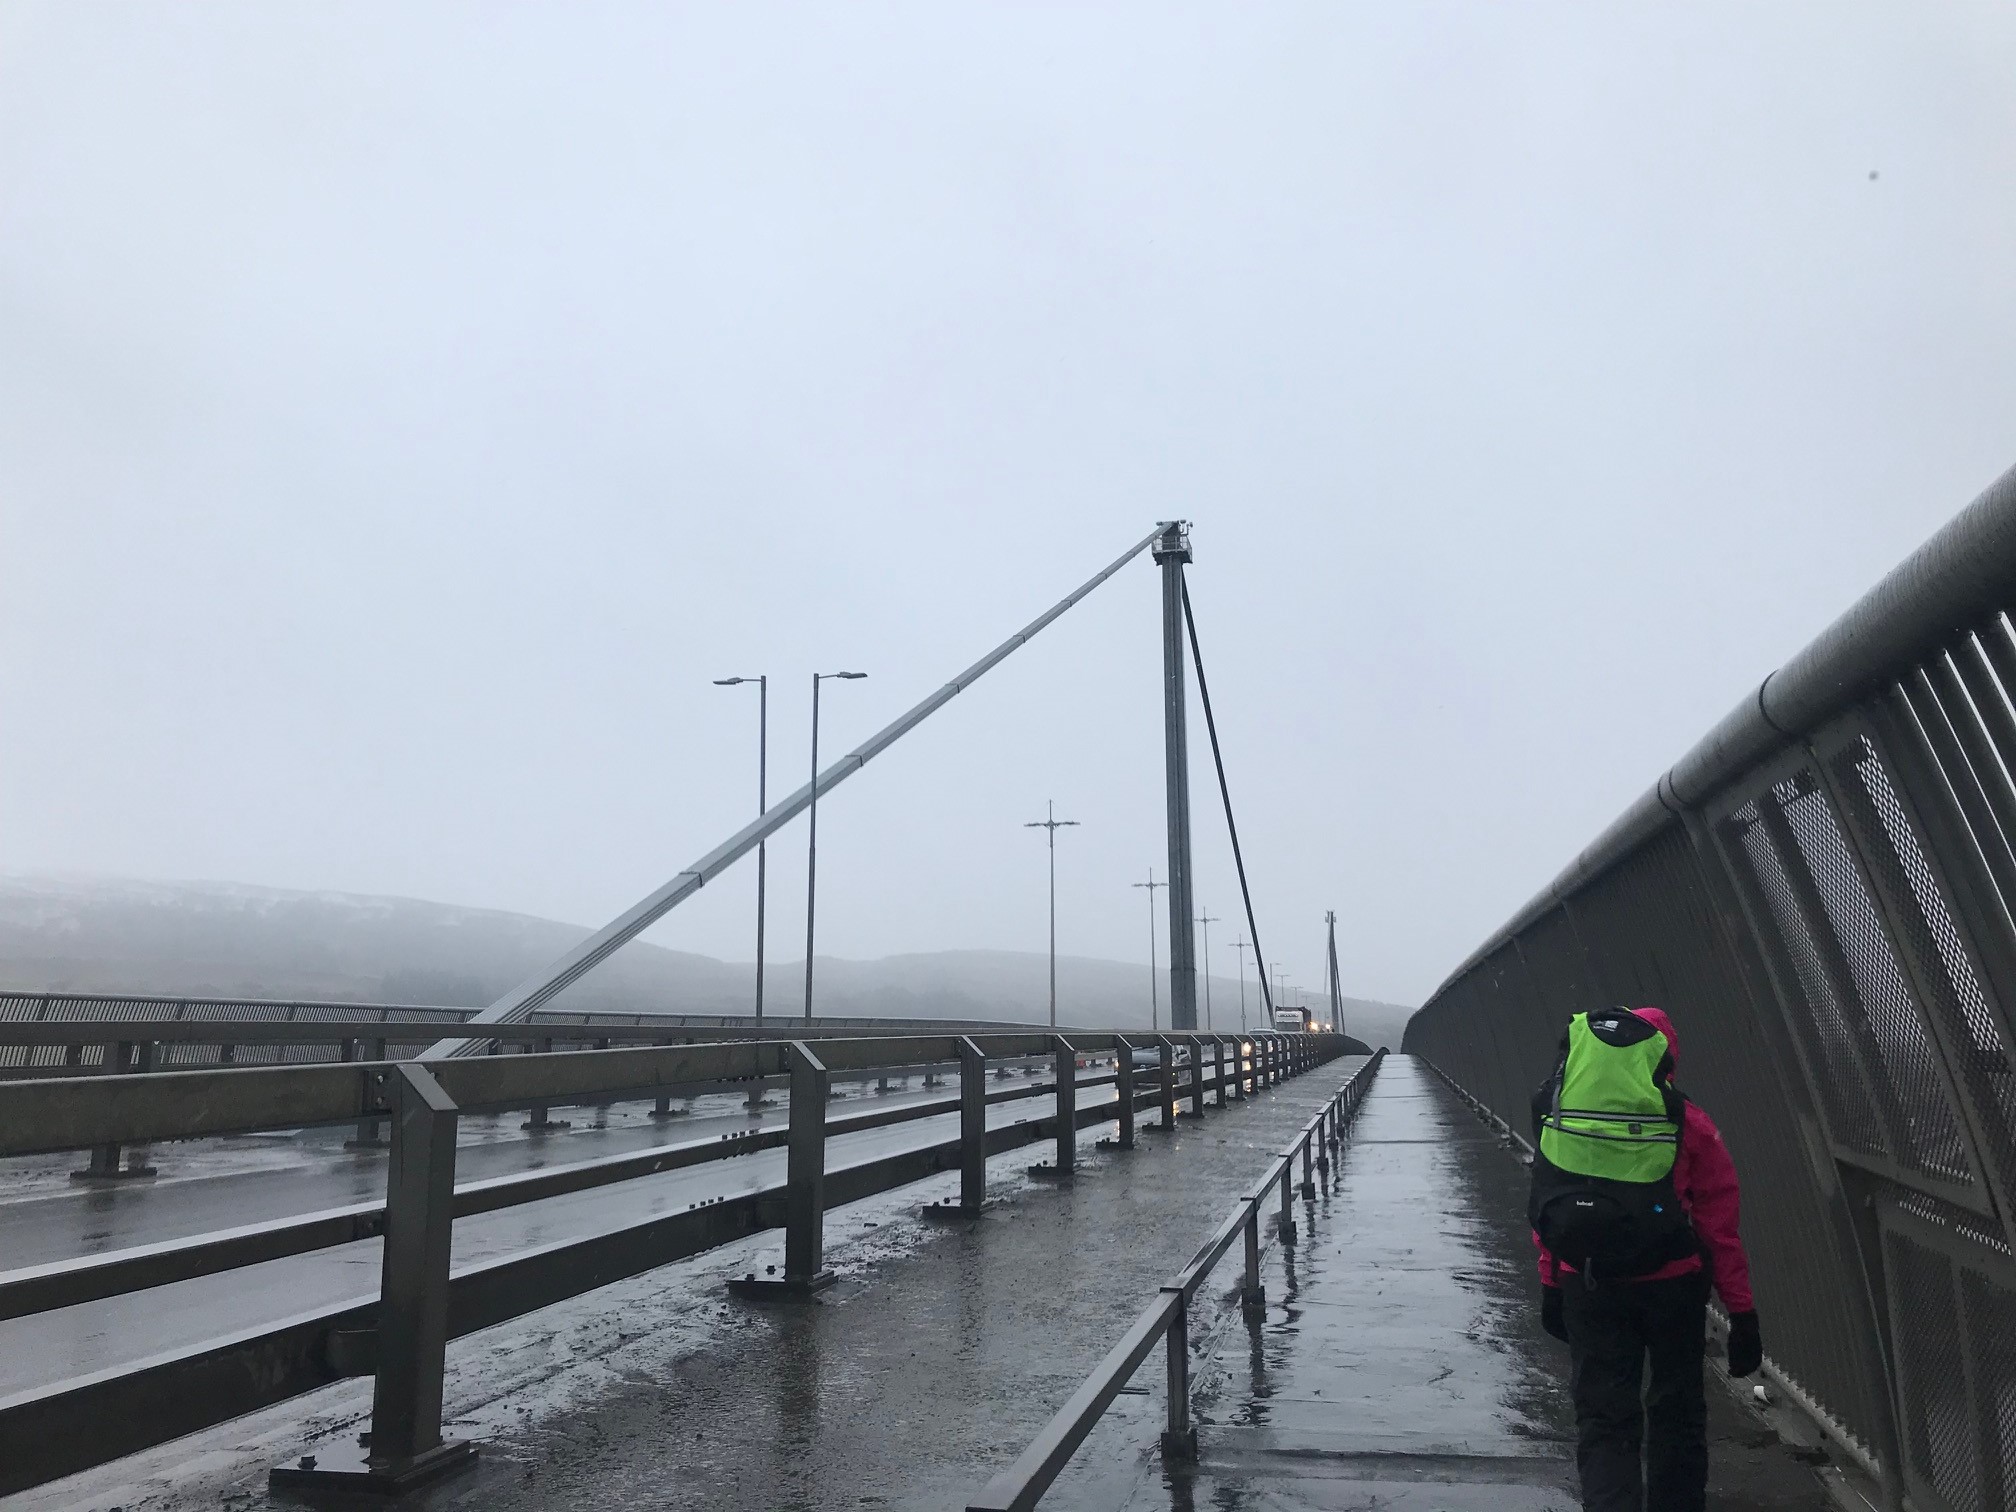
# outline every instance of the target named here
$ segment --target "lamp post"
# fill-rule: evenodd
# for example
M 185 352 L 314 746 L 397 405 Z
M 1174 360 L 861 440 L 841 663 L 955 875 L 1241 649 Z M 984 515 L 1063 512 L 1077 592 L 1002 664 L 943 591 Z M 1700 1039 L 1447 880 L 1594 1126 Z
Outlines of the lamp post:
M 866 673 L 844 671 L 812 675 L 811 746 L 811 795 L 808 820 L 808 884 L 804 1019 L 809 1023 L 813 1016 L 813 983 L 816 891 L 816 826 L 819 770 L 818 765 L 818 743 L 820 683 L 828 679 L 858 680 L 866 677 Z
M 755 986 L 755 1021 L 760 1036 L 764 1007 L 765 942 L 765 907 L 767 864 L 767 841 L 759 841 L 757 875 Z M 715 685 L 727 687 L 755 682 L 759 690 L 759 816 L 767 812 L 767 674 L 754 677 L 733 677 L 715 680 Z
M 1222 921 L 1207 914 L 1199 914 L 1197 921 L 1202 928 L 1202 936 L 1204 964 L 1205 1027 L 1207 1032 L 1212 1030 L 1212 1021 L 1208 927 L 1210 923 Z
M 1155 908 L 1154 897 L 1156 889 L 1169 887 L 1168 883 L 1155 881 L 1151 865 L 1147 882 L 1131 884 L 1134 888 L 1145 888 L 1149 893 L 1149 914 L 1151 929 L 1151 1032 L 1159 1031 L 1158 977 L 1159 973 L 1156 951 Z
M 1046 821 L 1027 822 L 1024 827 L 1043 828 L 1047 831 L 1049 858 L 1049 1025 L 1053 1030 L 1057 1024 L 1055 897 L 1055 832 L 1062 827 L 1076 827 L 1079 821 L 1057 821 L 1054 817 L 1054 800 L 1046 800 Z
M 1242 1036 L 1248 1031 L 1246 998 L 1244 984 L 1244 953 L 1254 947 L 1242 937 L 1233 942 L 1233 947 L 1239 954 L 1240 1022 Z

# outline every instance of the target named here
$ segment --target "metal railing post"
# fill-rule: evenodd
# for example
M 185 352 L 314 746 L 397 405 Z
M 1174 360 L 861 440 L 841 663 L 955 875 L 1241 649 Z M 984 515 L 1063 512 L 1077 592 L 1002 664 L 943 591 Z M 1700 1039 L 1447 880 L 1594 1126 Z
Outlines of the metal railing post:
M 539 1102 L 531 1105 L 528 1120 L 520 1126 L 522 1130 L 541 1133 L 553 1130 L 564 1130 L 571 1127 L 570 1121 L 550 1118 L 548 1103 Z M 548 1038 L 536 1042 L 536 1052 L 543 1054 L 554 1053 L 554 1039 Z M 528 1050 L 534 1048 L 528 1044 Z
M 1319 1115 L 1318 1124 L 1312 1142 L 1315 1148 L 1315 1162 L 1318 1173 L 1327 1190 L 1331 1167 L 1331 1131 L 1335 1123 L 1336 1107 L 1334 1102 L 1326 1105 Z
M 1075 1175 L 1076 1127 L 1076 1048 L 1064 1036 L 1051 1036 L 1054 1060 L 1055 1098 L 1055 1153 L 1053 1161 L 1040 1163 L 1030 1168 L 1031 1175 L 1066 1178 Z
M 1190 1117 L 1201 1120 L 1205 1113 L 1205 1076 L 1202 1037 L 1191 1035 L 1188 1040 L 1190 1056 L 1189 1094 L 1190 1092 Z
M 960 1088 L 960 1195 L 957 1202 L 940 1201 L 927 1204 L 922 1213 L 928 1217 L 963 1218 L 977 1216 L 988 1206 L 986 1195 L 987 1136 L 986 1059 L 984 1050 L 970 1037 L 961 1037 L 957 1042 Z
M 1129 1151 L 1135 1147 L 1135 1083 L 1132 1044 L 1123 1037 L 1115 1036 L 1115 1051 L 1116 1101 L 1118 1126 L 1117 1137 L 1110 1141 L 1101 1141 L 1101 1146 Z
M 1229 1077 L 1228 1054 L 1228 1036 L 1214 1036 L 1214 1067 L 1216 1074 L 1216 1093 L 1217 1105 L 1222 1111 L 1228 1104 L 1228 1083 Z
M 1173 1311 L 1166 1334 L 1167 1411 L 1165 1429 L 1161 1437 L 1161 1447 L 1165 1457 L 1192 1461 L 1197 1456 L 1198 1442 L 1190 1411 L 1188 1300 L 1180 1287 L 1164 1287 L 1163 1292 L 1174 1296 Z
M 396 1118 L 388 1177 L 371 1460 L 387 1465 L 405 1464 L 443 1447 L 440 1428 L 447 1328 L 448 1287 L 458 1108 L 424 1067 L 408 1061 L 395 1068 Z
M 156 1168 L 146 1163 L 144 1145 L 127 1152 L 122 1165 L 122 1147 L 117 1141 L 92 1147 L 86 1168 L 70 1172 L 70 1179 L 79 1182 L 114 1181 L 151 1178 L 157 1174 Z M 124 1074 L 130 1067 L 136 1071 L 152 1070 L 152 1045 L 127 1041 L 105 1044 L 100 1074 Z
M 969 1037 L 962 1037 L 959 1043 L 961 1106 L 961 1207 L 970 1213 L 977 1212 L 985 1205 L 987 1112 L 984 1051 Z
M 1294 1187 L 1293 1168 L 1293 1153 L 1292 1148 L 1283 1163 L 1280 1184 L 1281 1199 L 1278 1231 L 1282 1244 L 1292 1246 L 1297 1242 L 1297 1230 L 1292 1203 Z
M 353 1129 L 351 1137 L 344 1142 L 345 1150 L 357 1150 L 385 1148 L 386 1141 L 381 1131 L 383 1121 L 375 1116 L 360 1116 Z M 354 1038 L 343 1041 L 341 1056 L 342 1063 L 352 1063 L 362 1059 L 382 1062 L 385 1058 L 385 1041 L 379 1040 L 371 1041 L 368 1050 L 364 1040 Z
M 1314 1199 L 1316 1191 L 1313 1173 L 1313 1163 L 1312 1146 L 1315 1142 L 1312 1136 L 1305 1133 L 1300 1143 L 1303 1175 L 1300 1185 L 1301 1195 L 1306 1199 Z
M 411 1060 L 391 1068 L 386 1085 L 394 1108 L 376 1333 L 373 1409 L 368 1441 L 352 1453 L 306 1455 L 295 1465 L 274 1468 L 269 1479 L 275 1488 L 293 1485 L 399 1491 L 473 1460 L 476 1446 L 465 1440 L 444 1440 L 441 1434 L 458 1114 L 457 1106 L 423 1065 Z
M 784 1275 L 778 1278 L 770 1266 L 762 1278 L 750 1273 L 729 1285 L 737 1295 L 803 1297 L 834 1283 L 834 1274 L 823 1266 L 823 1198 L 827 1111 L 830 1089 L 830 1072 L 805 1041 L 792 1041 L 785 1047 L 790 1089 L 788 1114 Z
M 1250 1197 L 1245 1200 L 1247 1211 L 1243 1230 L 1244 1246 L 1244 1272 L 1241 1290 L 1241 1310 L 1250 1316 L 1265 1312 L 1265 1292 L 1260 1273 L 1260 1197 Z
M 1173 1045 L 1168 1037 L 1162 1035 L 1158 1038 L 1160 1078 L 1160 1094 L 1162 1118 L 1160 1127 L 1167 1131 L 1173 1131 L 1176 1125 L 1177 1115 L 1174 1051 Z

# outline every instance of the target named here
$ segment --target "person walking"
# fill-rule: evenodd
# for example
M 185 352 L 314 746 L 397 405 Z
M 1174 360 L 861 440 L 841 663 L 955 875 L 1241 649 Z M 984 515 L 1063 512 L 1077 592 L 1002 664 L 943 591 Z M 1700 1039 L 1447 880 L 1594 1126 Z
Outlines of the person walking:
M 1674 1088 L 1678 1034 L 1662 1009 L 1643 1007 L 1574 1016 L 1554 1073 L 1532 1100 L 1536 1156 L 1531 1210 L 1542 1290 L 1542 1325 L 1571 1349 L 1571 1392 L 1578 1425 L 1577 1458 L 1585 1512 L 1704 1512 L 1708 1466 L 1704 1377 L 1706 1306 L 1712 1288 L 1730 1315 L 1729 1374 L 1746 1377 L 1762 1365 L 1761 1335 L 1739 1229 L 1740 1191 L 1736 1169 L 1713 1119 Z

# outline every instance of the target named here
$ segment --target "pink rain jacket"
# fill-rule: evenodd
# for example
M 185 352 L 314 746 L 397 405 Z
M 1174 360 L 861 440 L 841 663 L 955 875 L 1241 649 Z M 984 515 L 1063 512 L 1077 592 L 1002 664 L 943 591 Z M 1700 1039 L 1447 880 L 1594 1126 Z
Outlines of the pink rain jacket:
M 1732 1314 L 1754 1311 L 1747 1259 L 1739 1234 L 1740 1188 L 1734 1165 L 1715 1123 L 1706 1112 L 1689 1100 L 1685 1105 L 1683 1136 L 1673 1172 L 1674 1187 L 1707 1254 L 1712 1282 L 1726 1309 Z M 1561 1273 L 1574 1274 L 1573 1268 L 1550 1253 L 1535 1233 L 1532 1240 L 1539 1253 L 1539 1272 L 1544 1285 L 1558 1285 Z M 1643 1281 L 1669 1278 L 1701 1270 L 1702 1258 L 1690 1255 L 1633 1280 Z M 1666 1014 L 1654 1006 L 1632 1010 L 1664 1033 L 1677 1065 L 1677 1033 Z

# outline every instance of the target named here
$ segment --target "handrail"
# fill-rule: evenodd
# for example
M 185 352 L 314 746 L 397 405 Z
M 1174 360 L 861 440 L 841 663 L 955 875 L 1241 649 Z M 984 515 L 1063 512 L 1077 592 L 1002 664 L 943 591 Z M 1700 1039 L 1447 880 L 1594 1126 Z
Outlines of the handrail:
M 0 1157 L 264 1130 L 341 1124 L 388 1115 L 393 1109 L 392 1063 L 352 1063 L 100 1074 L 0 1082 Z M 719 1043 L 467 1058 L 442 1064 L 436 1074 L 463 1111 L 491 1110 L 616 1095 L 651 1096 L 684 1086 L 789 1074 L 792 1042 L 735 1041 Z M 938 1035 L 820 1040 L 821 1060 L 832 1070 L 868 1070 L 955 1062 L 959 1037 Z M 1028 1057 L 1048 1052 L 1048 1033 L 967 1035 L 993 1057 Z M 1163 1037 L 1196 1047 L 1239 1038 L 1248 1044 L 1278 1039 L 1272 1030 L 1239 1037 L 1176 1030 Z M 1126 1034 L 1073 1032 L 1070 1039 L 1081 1051 L 1110 1052 Z M 1311 1036 L 1326 1043 L 1344 1036 Z
M 0 1272 L 0 1321 L 376 1237 L 383 1231 L 385 1202 L 365 1201 L 177 1239 Z M 453 1214 L 457 1219 L 720 1160 L 787 1146 L 788 1128 L 770 1125 L 459 1183 L 454 1187 Z M 960 1100 L 956 1095 L 827 1119 L 828 1138 L 956 1113 Z M 988 1105 L 1052 1095 L 1056 1084 L 1044 1082 L 997 1089 L 984 1096 Z M 1117 1076 L 1109 1073 L 1077 1078 L 1078 1088 L 1112 1085 Z
M 396 1044 L 432 1043 L 443 1028 L 441 1021 L 306 1019 L 222 1020 L 158 1019 L 71 1019 L 67 1020 L 0 1020 L 0 1046 L 41 1048 L 147 1042 L 168 1043 L 335 1046 L 350 1041 Z M 484 1039 L 516 1044 L 555 1042 L 715 1042 L 941 1035 L 970 1032 L 1039 1034 L 1049 1030 L 1038 1026 L 992 1026 L 933 1020 L 913 1026 L 892 1021 L 868 1035 L 860 1023 L 846 1022 L 831 1026 L 790 1021 L 764 1027 L 760 1034 L 751 1027 L 536 1021 L 486 1027 Z
M 1031 1512 L 1158 1341 L 1168 1339 L 1169 1400 L 1162 1448 L 1171 1457 L 1195 1457 L 1196 1443 L 1189 1410 L 1188 1307 L 1197 1289 L 1241 1233 L 1248 1236 L 1242 1303 L 1250 1309 L 1264 1299 L 1258 1276 L 1260 1209 L 1277 1183 L 1282 1190 L 1281 1242 L 1295 1243 L 1291 1196 L 1295 1160 L 1299 1155 L 1305 1162 L 1304 1192 L 1314 1195 L 1306 1169 L 1314 1157 L 1327 1175 L 1330 1150 L 1341 1142 L 1342 1130 L 1356 1113 L 1387 1052 L 1382 1048 L 1359 1067 L 1268 1167 L 1259 1185 L 1243 1198 L 1188 1265 L 1163 1287 L 1113 1348 L 1020 1455 L 966 1503 L 966 1512 Z M 1312 1145 L 1322 1147 L 1321 1156 L 1312 1157 Z
M 0 1436 L 27 1451 L 0 1459 L 0 1496 L 314 1389 L 344 1375 L 377 1375 L 372 1444 L 405 1443 L 395 1462 L 409 1467 L 442 1444 L 438 1408 L 446 1340 L 764 1230 L 783 1230 L 785 1263 L 775 1283 L 750 1276 L 736 1287 L 804 1292 L 824 1284 L 823 1229 L 827 1209 L 940 1173 L 959 1172 L 959 1201 L 930 1205 L 931 1217 L 966 1217 L 985 1209 L 988 1157 L 1055 1139 L 1054 1175 L 1074 1171 L 1079 1131 L 1117 1121 L 1120 1148 L 1131 1147 L 1144 1108 L 1174 1128 L 1180 1092 L 1201 1113 L 1209 1089 L 1242 1097 L 1356 1050 L 1347 1036 L 1264 1031 L 1243 1036 L 1190 1032 L 1156 1035 L 1159 1066 L 1137 1070 L 1127 1034 L 908 1036 L 497 1056 L 451 1061 L 95 1076 L 0 1084 L 0 1147 L 68 1148 L 68 1138 L 132 1140 L 352 1120 L 361 1101 L 391 1124 L 386 1201 L 356 1204 L 0 1277 L 0 1315 L 16 1316 L 383 1235 L 380 1295 L 307 1311 L 118 1367 L 0 1397 Z M 456 1185 L 456 1119 L 475 1108 L 654 1094 L 697 1074 L 713 1082 L 738 1069 L 790 1077 L 787 1125 Z M 788 1152 L 783 1180 L 621 1219 L 615 1225 L 458 1269 L 450 1266 L 452 1223 L 477 1213 L 780 1146 Z M 830 1117 L 826 1065 L 930 1064 L 950 1053 L 961 1067 L 957 1098 Z M 959 1128 L 886 1153 L 827 1148 L 831 1136 L 947 1114 L 957 1107 Z M 988 1058 L 1025 1059 L 1039 1045 L 1054 1059 L 1047 1084 L 989 1089 Z M 1048 1094 L 1056 1110 L 990 1124 L 988 1105 Z M 1112 1073 L 1081 1075 L 1083 1054 L 1119 1050 Z M 1118 1083 L 1114 1099 L 1079 1099 L 1079 1088 Z
M 1781 747 L 1789 737 L 1802 736 L 1936 656 L 1957 637 L 1991 620 L 2016 598 L 2016 466 L 1994 479 L 1971 503 L 1737 704 L 1546 885 L 1459 964 L 1429 999 L 1431 1003 L 1465 974 L 1577 891 L 1635 853 Z

